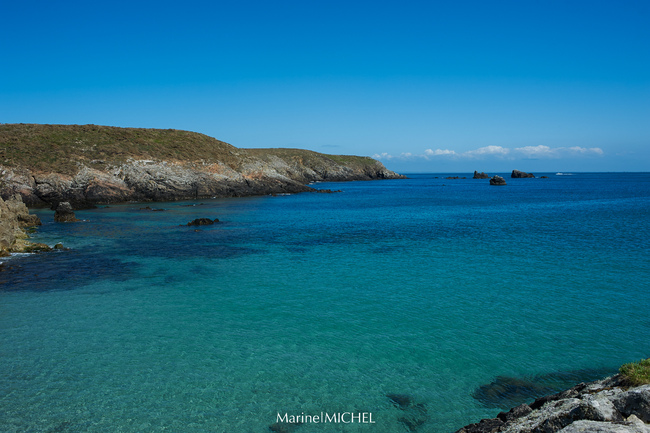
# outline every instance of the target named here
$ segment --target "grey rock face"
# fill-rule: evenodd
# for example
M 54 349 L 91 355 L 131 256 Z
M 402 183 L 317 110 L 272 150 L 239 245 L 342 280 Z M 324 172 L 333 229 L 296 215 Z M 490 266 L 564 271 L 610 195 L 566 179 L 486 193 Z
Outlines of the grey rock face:
M 42 205 L 68 202 L 76 210 L 94 205 L 130 201 L 166 201 L 218 197 L 229 197 L 304 192 L 313 190 L 307 183 L 321 181 L 343 181 L 400 178 L 404 177 L 385 168 L 380 162 L 368 159 L 362 163 L 339 163 L 324 155 L 314 157 L 306 162 L 299 159 L 265 155 L 261 157 L 246 155 L 241 157 L 241 164 L 234 168 L 220 162 L 204 163 L 181 161 L 147 160 L 132 160 L 113 166 L 107 166 L 102 170 L 80 164 L 78 172 L 73 176 L 53 172 L 33 174 L 29 169 L 0 167 L 1 193 L 2 197 L 18 192 L 29 205 Z
M 559 433 L 650 433 L 650 429 L 637 419 L 615 424 L 596 421 L 584 420 L 580 420 L 573 423 L 559 431 Z

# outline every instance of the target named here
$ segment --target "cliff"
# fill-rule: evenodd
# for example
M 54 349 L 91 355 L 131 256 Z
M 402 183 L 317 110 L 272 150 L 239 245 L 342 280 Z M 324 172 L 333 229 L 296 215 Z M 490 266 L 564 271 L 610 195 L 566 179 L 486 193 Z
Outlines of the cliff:
M 92 125 L 59 125 L 1 124 L 0 129 L 0 196 L 7 198 L 19 193 L 28 206 L 54 206 L 60 202 L 69 201 L 75 209 L 100 204 L 129 201 L 159 201 L 313 191 L 307 184 L 316 181 L 339 181 L 399 178 L 403 177 L 387 169 L 379 162 L 368 157 L 329 155 L 306 150 L 292 149 L 241 149 L 202 134 L 187 131 L 113 127 Z

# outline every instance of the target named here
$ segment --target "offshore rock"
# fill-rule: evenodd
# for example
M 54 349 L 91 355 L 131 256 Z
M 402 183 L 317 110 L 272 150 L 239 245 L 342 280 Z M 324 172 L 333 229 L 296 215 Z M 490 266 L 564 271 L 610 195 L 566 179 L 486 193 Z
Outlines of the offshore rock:
M 650 416 L 650 384 L 626 390 L 620 375 L 589 383 L 582 383 L 562 392 L 537 399 L 529 405 L 521 405 L 507 412 L 502 412 L 494 419 L 484 420 L 461 428 L 457 433 L 491 433 L 495 432 L 514 433 L 574 433 L 583 432 L 650 433 L 650 427 L 643 422 Z
M 522 172 L 518 170 L 513 170 L 511 174 L 511 178 L 534 178 L 535 176 L 531 173 Z
M 490 185 L 495 185 L 500 186 L 507 185 L 507 184 L 504 178 L 500 176 L 496 175 L 490 179 Z
M 483 172 L 479 173 L 476 171 L 474 171 L 473 179 L 489 179 L 490 177 L 489 175 Z
M 198 218 L 194 220 L 187 223 L 187 226 L 195 226 L 212 225 L 217 222 L 219 222 L 219 219 L 216 219 L 212 220 L 208 218 Z
M 72 206 L 67 202 L 60 202 L 56 207 L 55 211 L 54 220 L 57 222 L 77 222 L 81 220 L 77 219 L 72 209 Z

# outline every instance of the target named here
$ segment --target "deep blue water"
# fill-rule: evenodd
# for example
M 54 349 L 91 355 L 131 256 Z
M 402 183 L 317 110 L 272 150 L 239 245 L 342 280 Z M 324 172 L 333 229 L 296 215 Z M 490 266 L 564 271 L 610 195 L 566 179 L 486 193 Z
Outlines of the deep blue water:
M 559 177 L 550 172 L 548 179 L 507 179 L 507 187 L 488 186 L 487 180 L 446 180 L 442 174 L 414 174 L 407 180 L 317 184 L 343 192 L 147 204 L 161 212 L 141 210 L 146 204 L 126 204 L 76 212 L 85 223 L 54 224 L 52 211 L 37 211 L 44 223 L 32 239 L 52 245 L 60 241 L 70 250 L 13 257 L 0 265 L 0 430 L 10 432 L 268 432 L 278 413 L 371 412 L 375 424 L 302 424 L 295 432 L 407 432 L 404 416 L 419 418 L 418 432 L 449 432 L 509 408 L 513 400 L 477 398 L 477 390 L 503 376 L 560 386 L 617 371 L 618 365 L 650 356 L 650 173 L 579 173 Z M 396 407 L 387 394 L 409 394 L 417 411 Z M 197 217 L 220 218 L 215 226 L 191 227 L 182 225 Z

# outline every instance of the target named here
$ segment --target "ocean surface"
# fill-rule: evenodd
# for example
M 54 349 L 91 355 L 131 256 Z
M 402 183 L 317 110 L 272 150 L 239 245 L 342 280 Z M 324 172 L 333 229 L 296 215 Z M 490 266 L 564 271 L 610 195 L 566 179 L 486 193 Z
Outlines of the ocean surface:
M 44 222 L 31 239 L 51 245 L 61 241 L 68 250 L 3 258 L 0 267 L 0 432 L 269 432 L 278 415 L 371 413 L 374 423 L 309 423 L 286 427 L 295 432 L 450 432 L 532 398 L 536 390 L 554 389 L 616 372 L 620 364 L 650 357 L 650 173 L 545 173 L 549 179 L 509 179 L 506 187 L 489 186 L 487 180 L 444 179 L 454 174 L 413 174 L 406 180 L 316 184 L 339 192 L 159 203 L 131 203 L 75 212 L 81 223 L 54 223 L 52 210 L 35 210 Z M 221 220 L 213 226 L 189 227 L 186 222 L 201 217 Z M 389 395 L 407 396 L 401 408 Z

